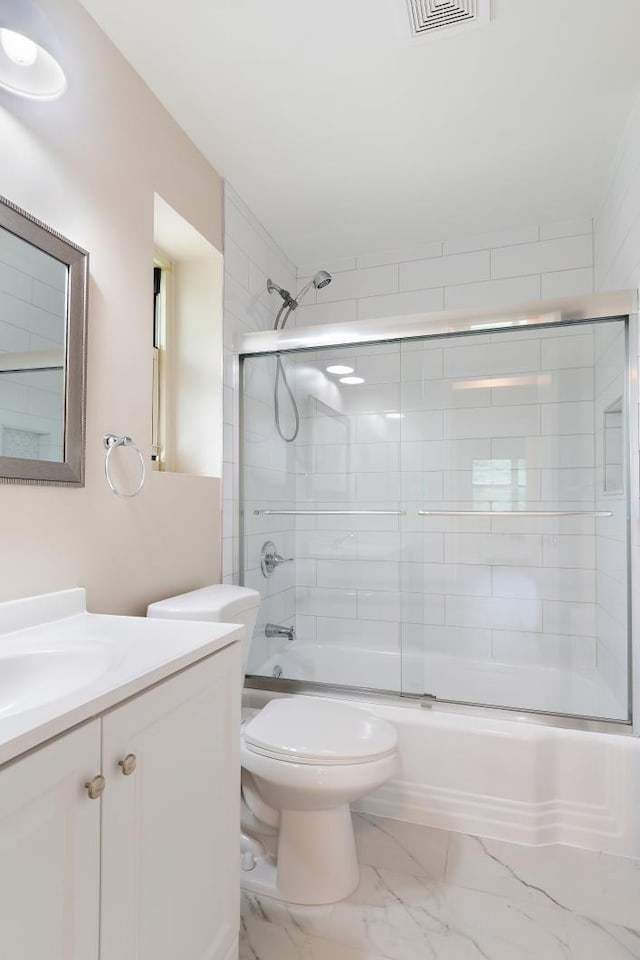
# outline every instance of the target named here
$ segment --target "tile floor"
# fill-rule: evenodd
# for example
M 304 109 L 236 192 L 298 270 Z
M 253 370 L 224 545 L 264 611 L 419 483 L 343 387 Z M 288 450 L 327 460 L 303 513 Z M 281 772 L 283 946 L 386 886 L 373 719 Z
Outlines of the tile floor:
M 361 884 L 348 900 L 326 907 L 291 906 L 251 894 L 243 894 L 240 960 L 627 960 L 640 957 L 640 862 L 563 846 L 529 847 L 358 814 L 354 818 L 361 870 Z

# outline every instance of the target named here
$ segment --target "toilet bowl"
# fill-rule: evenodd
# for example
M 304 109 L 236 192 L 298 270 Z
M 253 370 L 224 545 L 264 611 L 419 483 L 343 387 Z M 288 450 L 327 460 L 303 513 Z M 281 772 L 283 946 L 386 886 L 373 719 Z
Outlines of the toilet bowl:
M 241 758 L 244 784 L 243 795 L 249 809 L 259 822 L 265 815 L 264 804 L 276 816 L 269 816 L 269 822 L 278 824 L 276 857 L 257 861 L 254 869 L 243 876 L 243 886 L 250 891 L 301 904 L 322 904 L 334 902 L 348 896 L 358 884 L 359 874 L 350 809 L 351 803 L 393 776 L 397 767 L 397 738 L 395 727 L 361 710 L 308 697 L 271 700 L 257 716 L 243 725 L 241 737 Z
M 354 706 L 342 705 L 307 696 L 275 698 L 241 726 L 243 829 L 253 836 L 245 837 L 241 878 L 243 888 L 288 902 L 311 905 L 333 903 L 349 895 L 359 883 L 359 871 L 349 805 L 393 776 L 398 767 L 397 736 L 394 726 Z M 229 585 L 215 585 L 150 605 L 147 616 L 243 623 L 245 627 L 243 646 L 243 681 L 260 598 L 256 591 Z

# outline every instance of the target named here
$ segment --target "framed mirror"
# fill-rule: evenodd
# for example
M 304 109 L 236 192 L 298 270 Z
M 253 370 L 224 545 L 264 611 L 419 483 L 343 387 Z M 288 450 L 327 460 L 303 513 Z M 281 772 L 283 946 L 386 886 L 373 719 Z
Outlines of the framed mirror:
M 88 256 L 86 252 L 7 200 L 0 197 L 0 482 L 21 482 L 84 486 L 85 384 Z

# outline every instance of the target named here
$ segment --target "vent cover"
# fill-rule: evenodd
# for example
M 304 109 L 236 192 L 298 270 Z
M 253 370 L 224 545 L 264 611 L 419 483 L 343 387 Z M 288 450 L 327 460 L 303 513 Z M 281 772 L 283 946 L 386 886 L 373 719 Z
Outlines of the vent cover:
M 412 33 L 417 37 L 429 35 L 447 28 L 474 25 L 489 22 L 489 6 L 490 0 L 407 0 L 409 11 Z

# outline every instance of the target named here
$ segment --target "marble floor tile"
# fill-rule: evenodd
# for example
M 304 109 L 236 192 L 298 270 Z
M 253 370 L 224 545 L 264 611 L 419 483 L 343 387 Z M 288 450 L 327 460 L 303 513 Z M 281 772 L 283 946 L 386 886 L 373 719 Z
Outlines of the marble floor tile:
M 640 930 L 640 861 L 628 859 L 562 845 L 529 846 L 451 833 L 449 843 L 445 883 L 471 888 L 508 897 L 514 900 L 545 904 L 556 904 L 567 910 L 607 923 Z
M 322 938 L 306 936 L 294 928 L 277 926 L 254 916 L 247 919 L 243 918 L 241 925 L 239 960 L 387 960 L 383 957 L 360 948 L 354 949 Z
M 337 904 L 318 907 L 295 906 L 244 892 L 242 899 L 243 923 L 240 960 L 640 960 L 640 862 L 562 846 L 530 847 L 450 833 L 426 827 L 359 814 L 353 817 L 361 869 L 361 884 L 351 897 Z
M 640 933 L 629 929 L 606 924 L 601 924 L 584 917 L 570 915 L 565 918 L 571 960 L 633 960 L 640 958 Z
M 447 857 L 447 850 L 450 835 L 448 831 L 420 825 L 362 814 L 354 814 L 353 819 L 358 859 L 361 865 L 367 865 L 410 874 L 414 876 L 441 879 L 444 875 Z
M 423 878 L 363 866 L 360 887 L 348 900 L 326 907 L 299 907 L 249 895 L 244 895 L 243 914 L 247 929 L 251 930 L 257 920 L 293 930 L 306 937 L 320 938 L 388 960 L 542 960 L 572 960 L 567 942 L 563 912 L 560 908 L 521 903 L 477 891 L 449 886 Z

